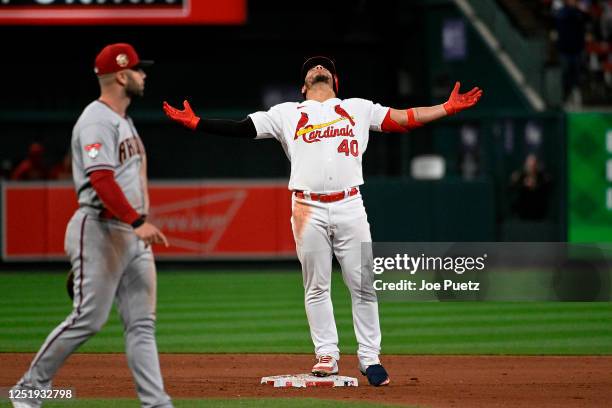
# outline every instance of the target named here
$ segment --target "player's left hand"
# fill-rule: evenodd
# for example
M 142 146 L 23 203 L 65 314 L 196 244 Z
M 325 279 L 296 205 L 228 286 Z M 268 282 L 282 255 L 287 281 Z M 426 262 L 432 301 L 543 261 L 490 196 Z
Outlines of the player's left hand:
M 452 92 L 447 102 L 444 103 L 443 106 L 446 111 L 448 115 L 452 115 L 469 108 L 475 105 L 481 97 L 483 92 L 480 88 L 476 87 L 466 93 L 460 94 L 459 92 L 460 86 L 460 82 L 456 82 Z
M 187 100 L 184 100 L 183 105 L 184 109 L 180 110 L 171 106 L 165 100 L 163 103 L 163 109 L 166 115 L 171 119 L 180 123 L 184 126 L 192 130 L 195 130 L 200 120 L 200 117 L 196 116 Z

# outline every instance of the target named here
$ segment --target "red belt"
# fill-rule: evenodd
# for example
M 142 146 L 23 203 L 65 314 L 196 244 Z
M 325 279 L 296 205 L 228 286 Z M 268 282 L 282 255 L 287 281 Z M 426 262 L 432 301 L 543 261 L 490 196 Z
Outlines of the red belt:
M 313 201 L 318 201 L 327 203 L 341 200 L 347 197 L 353 196 L 359 193 L 359 189 L 357 187 L 353 187 L 348 191 L 342 191 L 330 193 L 323 194 L 313 193 L 308 194 L 300 190 L 294 190 L 296 197 L 300 199 L 309 199 Z

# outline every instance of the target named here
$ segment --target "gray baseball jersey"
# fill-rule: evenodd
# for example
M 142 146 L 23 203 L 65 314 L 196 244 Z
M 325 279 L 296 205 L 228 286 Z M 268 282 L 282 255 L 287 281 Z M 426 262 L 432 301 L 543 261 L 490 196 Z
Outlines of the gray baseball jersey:
M 139 214 L 147 214 L 149 208 L 146 172 L 146 154 L 144 146 L 130 117 L 122 117 L 103 102 L 96 100 L 89 104 L 84 110 L 74 127 L 72 137 L 73 167 L 73 176 L 80 206 L 86 206 L 101 209 L 102 205 L 87 176 L 95 170 L 114 170 L 116 181 L 124 193 L 128 201 Z
M 70 259 L 74 276 L 74 290 L 73 311 L 48 336 L 28 369 L 14 389 L 51 389 L 53 377 L 71 353 L 102 328 L 108 317 L 115 299 L 125 331 L 126 353 L 142 408 L 172 408 L 172 403 L 164 388 L 155 339 L 156 303 L 156 271 L 152 249 L 139 239 L 130 225 L 99 215 L 103 205 L 91 185 L 88 176 L 92 171 L 104 169 L 114 170 L 115 178 L 131 205 L 141 214 L 148 213 L 148 202 L 145 153 L 143 145 L 130 118 L 120 116 L 102 102 L 96 101 L 88 105 L 74 127 L 72 142 L 74 180 L 80 206 L 68 224 L 65 239 L 65 249 Z M 43 400 L 27 400 L 28 406 L 39 407 Z

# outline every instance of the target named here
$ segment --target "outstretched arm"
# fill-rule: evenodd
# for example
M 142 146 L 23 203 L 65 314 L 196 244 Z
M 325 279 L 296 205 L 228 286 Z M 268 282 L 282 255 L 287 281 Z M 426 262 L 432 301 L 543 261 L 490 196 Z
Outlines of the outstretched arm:
M 163 104 L 163 110 L 168 117 L 173 120 L 192 130 L 198 130 L 206 133 L 210 133 L 225 136 L 245 138 L 255 138 L 257 134 L 255 126 L 250 116 L 240 121 L 220 119 L 202 119 L 195 114 L 186 99 L 183 103 L 183 110 L 176 109 L 164 101 Z
M 382 130 L 392 132 L 405 132 L 446 116 L 455 114 L 463 110 L 470 108 L 476 104 L 482 95 L 483 91 L 480 88 L 476 87 L 464 94 L 459 94 L 460 83 L 456 82 L 453 90 L 447 102 L 442 104 L 428 107 L 419 107 L 401 110 L 391 108 L 383 123 Z

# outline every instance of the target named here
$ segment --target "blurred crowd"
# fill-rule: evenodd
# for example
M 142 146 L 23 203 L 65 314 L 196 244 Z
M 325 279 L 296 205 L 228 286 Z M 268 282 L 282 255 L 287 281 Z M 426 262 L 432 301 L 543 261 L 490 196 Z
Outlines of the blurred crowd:
M 555 45 L 556 56 L 563 69 L 563 94 L 566 107 L 573 108 L 579 108 L 584 102 L 594 104 L 609 103 L 612 96 L 612 0 L 540 0 L 540 9 L 538 14 L 547 20 L 550 37 Z
M 45 148 L 41 143 L 34 142 L 29 145 L 25 158 L 13 165 L 11 161 L 6 158 L 2 163 L 2 170 L 0 174 L 0 179 L 6 179 L 16 181 L 32 181 L 55 180 L 72 180 L 72 160 L 70 152 L 66 153 L 60 160 L 50 165 Z

